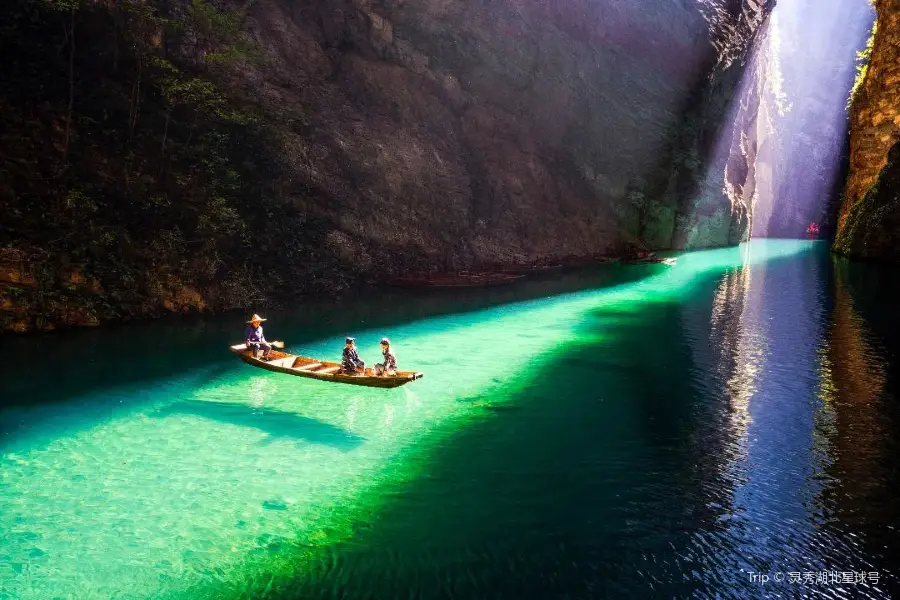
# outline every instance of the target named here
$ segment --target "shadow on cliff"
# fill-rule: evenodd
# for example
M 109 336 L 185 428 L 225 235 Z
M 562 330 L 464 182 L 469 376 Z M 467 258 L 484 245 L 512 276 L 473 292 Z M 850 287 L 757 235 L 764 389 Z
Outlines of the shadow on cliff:
M 0 406 L 18 406 L 64 401 L 95 390 L 191 374 L 210 379 L 233 369 L 244 367 L 228 353 L 228 346 L 241 341 L 247 315 L 242 313 L 205 317 L 174 317 L 146 323 L 114 326 L 99 330 L 79 330 L 1 339 L 4 358 L 0 371 L 3 388 Z M 331 337 L 339 337 L 363 330 L 387 328 L 428 318 L 485 309 L 501 305 L 570 293 L 582 290 L 627 284 L 662 271 L 668 267 L 652 264 L 635 266 L 610 265 L 533 280 L 502 288 L 421 292 L 373 290 L 340 301 L 324 300 L 300 304 L 287 311 L 267 314 L 266 334 L 269 339 L 280 339 L 296 345 Z

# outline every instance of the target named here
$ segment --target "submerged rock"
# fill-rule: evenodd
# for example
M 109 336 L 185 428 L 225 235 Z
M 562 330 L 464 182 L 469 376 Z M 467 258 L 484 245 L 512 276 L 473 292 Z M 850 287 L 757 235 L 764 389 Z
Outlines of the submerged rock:
M 280 511 L 287 510 L 288 504 L 282 500 L 276 499 L 271 499 L 263 502 L 262 505 L 264 509 L 269 510 L 276 510 Z

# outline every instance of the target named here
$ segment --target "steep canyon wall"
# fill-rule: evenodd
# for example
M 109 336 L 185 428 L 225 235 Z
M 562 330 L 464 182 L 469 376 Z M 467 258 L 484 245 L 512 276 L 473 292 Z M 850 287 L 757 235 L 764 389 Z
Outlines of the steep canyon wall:
M 334 159 L 317 162 L 313 176 L 340 187 L 354 209 L 341 218 L 339 232 L 359 248 L 377 246 L 388 231 L 393 242 L 433 256 L 449 256 L 452 265 L 482 260 L 547 257 L 605 251 L 636 241 L 658 248 L 729 244 L 732 212 L 723 200 L 721 175 L 710 197 L 697 203 L 694 191 L 710 166 L 705 151 L 718 132 L 744 67 L 743 61 L 765 14 L 761 3 L 684 2 L 659 4 L 594 2 L 545 3 L 520 0 L 496 3 L 356 1 L 290 4 L 267 0 L 252 11 L 252 27 L 268 58 L 258 70 L 245 76 L 265 97 L 305 117 L 307 128 L 286 144 L 312 146 L 311 152 Z M 292 178 L 303 182 L 311 175 L 298 164 Z M 400 225 L 392 217 L 399 207 L 408 218 Z M 307 206 L 309 198 L 298 192 L 294 200 Z M 309 206 L 309 210 L 329 211 L 331 206 Z
M 876 0 L 877 26 L 867 72 L 852 106 L 850 122 L 850 167 L 839 218 L 834 248 L 836 252 L 854 257 L 882 260 L 900 261 L 900 0 Z
M 766 115 L 767 127 L 760 130 L 760 142 L 766 150 L 759 160 L 767 171 L 757 181 L 759 192 L 754 209 L 753 236 L 798 237 L 813 221 L 829 233 L 834 231 L 835 206 L 829 199 L 836 196 L 835 187 L 842 184 L 840 176 L 841 165 L 846 159 L 848 116 L 846 106 L 850 89 L 853 85 L 856 53 L 863 48 L 875 14 L 865 0 L 795 0 L 789 3 L 780 3 L 770 18 L 766 54 L 767 84 L 761 109 Z
M 215 4 L 132 0 L 114 5 L 90 0 L 49 13 L 30 0 L 15 0 L 2 21 L 4 56 L 15 56 L 0 90 L 4 121 L 23 124 L 0 135 L 4 148 L 0 197 L 6 217 L 0 227 L 0 287 L 3 328 L 19 331 L 185 311 L 267 306 L 288 294 L 338 292 L 364 280 L 397 273 L 618 251 L 631 243 L 659 249 L 730 245 L 746 236 L 750 210 L 740 190 L 753 183 L 745 151 L 717 153 L 719 139 L 739 141 L 755 110 L 753 96 L 740 105 L 736 94 L 771 5 L 763 0 L 592 1 L 334 0 L 264 0 Z M 239 50 L 221 47 L 233 32 L 246 41 Z M 731 166 L 731 193 L 723 193 L 728 162 Z M 165 27 L 178 18 L 185 22 L 171 34 Z

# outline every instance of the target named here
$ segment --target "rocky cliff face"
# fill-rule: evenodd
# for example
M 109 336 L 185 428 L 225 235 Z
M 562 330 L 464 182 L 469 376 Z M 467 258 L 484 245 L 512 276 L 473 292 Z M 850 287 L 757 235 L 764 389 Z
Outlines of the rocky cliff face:
M 64 13 L 53 28 L 91 36 L 89 43 L 74 35 L 34 49 L 24 34 L 9 52 L 33 51 L 33 62 L 15 72 L 29 86 L 34 72 L 57 73 L 56 104 L 44 103 L 46 124 L 20 152 L 23 161 L 50 147 L 66 161 L 41 181 L 53 181 L 55 233 L 41 232 L 38 210 L 22 199 L 44 195 L 27 188 L 41 168 L 13 168 L 13 183 L 0 191 L 15 206 L 15 221 L 3 230 L 3 276 L 6 328 L 25 329 L 175 311 L 266 305 L 276 294 L 334 290 L 375 275 L 494 262 L 613 252 L 633 243 L 659 249 L 730 245 L 746 236 L 749 206 L 733 189 L 749 182 L 746 168 L 731 167 L 732 193 L 723 193 L 729 153 L 716 152 L 718 139 L 737 140 L 738 163 L 747 161 L 739 140 L 747 119 L 732 119 L 746 60 L 771 5 L 764 0 L 587 1 L 347 0 L 263 0 L 222 3 L 217 9 L 238 12 L 254 46 L 254 58 L 213 68 L 209 27 L 182 28 L 174 42 L 146 14 L 124 21 L 113 11 L 113 27 L 104 27 L 103 3 L 85 2 L 87 16 Z M 136 27 L 145 35 L 124 75 L 120 46 L 103 43 L 104 31 L 126 32 Z M 194 23 L 222 25 L 216 14 L 194 14 L 201 5 L 159 0 L 170 16 L 192 11 Z M 35 115 L 31 96 L 9 92 L 0 106 L 23 119 Z M 74 242 L 63 219 L 76 218 L 101 243 Z M 255 119 L 233 120 L 222 104 L 253 108 Z M 76 38 L 68 66 L 65 53 L 41 66 L 50 47 L 65 47 Z M 109 142 L 90 137 L 97 123 L 110 124 Z M 88 103 L 89 91 L 113 81 L 110 93 Z M 175 67 L 199 77 L 175 79 Z M 121 6 L 148 7 L 141 0 L 130 0 Z M 213 86 L 226 92 L 226 101 L 212 94 Z M 754 112 L 752 97 L 740 110 Z M 23 17 L 13 27 L 31 27 Z
M 746 217 L 722 195 L 723 169 L 716 169 L 711 186 L 702 187 L 710 165 L 708 154 L 742 73 L 744 58 L 765 15 L 763 2 L 686 1 L 649 5 L 635 2 L 588 2 L 552 3 L 516 0 L 502 2 L 347 0 L 337 2 L 264 0 L 254 5 L 250 25 L 267 59 L 240 76 L 267 100 L 284 108 L 290 119 L 303 122 L 302 132 L 285 134 L 284 147 L 304 149 L 294 160 L 290 178 L 293 200 L 310 212 L 331 213 L 339 205 L 343 213 L 332 235 L 351 261 L 365 261 L 375 247 L 415 248 L 417 254 L 458 265 L 481 260 L 547 257 L 605 251 L 634 241 L 658 248 L 731 244 Z M 303 190 L 310 185 L 329 188 L 315 203 Z
M 778 5 L 768 24 L 764 63 L 766 71 L 763 100 L 760 111 L 767 126 L 759 128 L 757 138 L 763 151 L 758 157 L 757 196 L 753 212 L 753 236 L 796 237 L 803 234 L 810 222 L 816 222 L 824 231 L 833 232 L 837 206 L 822 200 L 839 196 L 835 187 L 844 185 L 839 168 L 845 161 L 848 116 L 846 108 L 848 93 L 853 84 L 857 52 L 863 48 L 875 14 L 865 0 L 795 0 Z M 808 52 L 811 46 L 818 48 L 815 53 Z
M 840 210 L 834 249 L 839 253 L 862 258 L 900 260 L 900 138 L 900 0 L 876 0 L 877 27 L 866 77 L 852 105 L 850 130 L 851 134 L 850 165 L 843 203 Z

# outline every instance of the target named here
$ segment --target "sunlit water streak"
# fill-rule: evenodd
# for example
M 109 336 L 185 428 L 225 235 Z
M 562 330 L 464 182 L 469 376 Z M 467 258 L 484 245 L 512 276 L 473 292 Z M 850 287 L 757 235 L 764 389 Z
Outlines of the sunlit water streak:
M 396 340 L 401 367 L 425 371 L 426 379 L 393 391 L 337 386 L 256 371 L 237 362 L 229 369 L 201 370 L 151 384 L 99 390 L 59 406 L 0 414 L 27 424 L 0 447 L 0 599 L 196 597 L 205 590 L 215 598 L 269 571 L 306 569 L 310 586 L 332 577 L 353 578 L 353 564 L 338 567 L 321 562 L 340 543 L 368 535 L 353 528 L 361 513 L 398 503 L 396 485 L 433 478 L 428 455 L 486 419 L 498 421 L 516 414 L 499 410 L 530 390 L 556 359 L 582 348 L 628 346 L 644 318 L 652 323 L 654 306 L 686 304 L 685 313 L 706 314 L 708 337 L 701 340 L 694 327 L 684 329 L 686 343 L 703 348 L 731 348 L 733 366 L 721 367 L 724 354 L 705 363 L 720 366 L 718 379 L 702 363 L 689 374 L 671 374 L 673 383 L 686 376 L 699 393 L 727 389 L 728 402 L 709 415 L 730 431 L 721 457 L 713 459 L 697 490 L 723 519 L 723 528 L 701 530 L 668 559 L 651 549 L 645 555 L 647 576 L 663 585 L 666 574 L 685 573 L 702 563 L 716 570 L 724 584 L 739 585 L 741 568 L 761 569 L 759 564 L 737 560 L 738 556 L 764 556 L 771 564 L 786 558 L 780 548 L 815 552 L 820 517 L 813 505 L 820 488 L 809 482 L 825 470 L 824 456 L 812 446 L 809 403 L 820 402 L 816 379 L 808 375 L 821 367 L 815 353 L 801 357 L 799 372 L 786 370 L 766 348 L 782 334 L 818 340 L 822 331 L 801 329 L 773 332 L 765 325 L 775 317 L 764 300 L 767 265 L 795 260 L 813 247 L 809 243 L 768 240 L 736 248 L 685 254 L 674 267 L 637 283 L 504 306 L 357 334 L 365 358 L 377 357 L 377 340 L 386 333 Z M 616 432 L 605 432 L 617 449 L 601 465 L 620 480 L 633 470 L 668 477 L 665 457 L 647 449 L 666 444 L 666 434 L 652 442 L 625 433 L 642 429 L 640 417 L 623 405 Z M 622 492 L 633 500 L 612 510 L 612 523 L 639 536 L 666 532 L 642 520 L 671 490 L 644 484 Z M 593 372 L 604 380 L 599 399 L 618 405 L 628 398 L 614 391 L 631 380 L 620 372 L 628 363 L 587 364 L 584 376 L 571 378 L 571 387 Z M 514 540 L 497 539 L 490 547 L 455 547 L 487 564 L 516 560 Z M 817 326 L 807 315 L 822 308 L 801 289 L 788 288 L 793 315 L 781 315 L 786 321 Z M 706 298 L 705 281 L 725 274 L 722 285 L 731 287 L 712 311 L 695 306 L 693 298 Z M 307 355 L 334 356 L 342 345 L 338 336 L 290 349 Z M 391 558 L 377 564 L 397 570 L 396 586 L 414 562 L 404 553 L 404 569 Z M 798 524 L 791 534 L 803 542 L 793 545 L 781 535 L 786 522 Z M 543 474 L 540 465 L 521 462 L 527 479 Z M 429 503 L 410 495 L 418 514 L 427 514 Z M 742 303 L 737 320 L 725 314 L 733 302 Z M 766 437 L 789 433 L 790 445 Z M 793 418 L 787 431 L 772 421 Z M 577 407 L 562 396 L 559 409 Z M 517 434 L 512 430 L 502 433 L 512 443 Z M 592 460 L 583 459 L 583 468 L 598 467 Z M 297 548 L 308 548 L 306 564 Z M 560 502 L 573 492 L 562 487 Z

